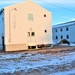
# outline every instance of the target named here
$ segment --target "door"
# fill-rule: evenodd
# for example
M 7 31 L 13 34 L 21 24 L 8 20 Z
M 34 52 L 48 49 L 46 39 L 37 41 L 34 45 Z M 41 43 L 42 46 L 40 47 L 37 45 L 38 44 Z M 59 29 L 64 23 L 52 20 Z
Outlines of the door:
M 28 46 L 35 46 L 36 44 L 35 45 L 36 42 L 35 33 L 31 28 L 28 32 Z

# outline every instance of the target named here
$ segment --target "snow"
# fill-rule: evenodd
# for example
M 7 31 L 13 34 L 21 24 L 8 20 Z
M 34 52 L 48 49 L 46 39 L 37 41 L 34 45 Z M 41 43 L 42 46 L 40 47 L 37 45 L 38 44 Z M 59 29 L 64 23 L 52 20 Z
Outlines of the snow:
M 59 40 L 53 40 L 53 45 L 55 45 L 59 43 L 61 41 Z
M 75 44 L 71 43 L 69 44 L 71 45 L 65 44 L 59 44 L 62 46 L 75 46 Z
M 63 72 L 59 72 L 51 74 L 48 75 L 65 75 L 63 74 L 68 75 L 75 75 L 75 69 L 72 70 Z
M 0 59 L 6 59 L 13 58 L 17 58 L 21 57 L 22 54 L 7 54 L 3 55 L 0 55 Z
M 62 46 L 69 46 L 71 45 L 65 44 L 59 44 Z
M 0 52 L 0 73 L 10 73 L 8 72 L 13 73 L 16 71 L 24 70 L 27 74 L 29 71 L 34 71 L 32 70 L 36 69 L 40 70 L 38 69 L 40 68 L 44 69 L 46 67 L 46 68 L 52 70 L 54 69 L 48 67 L 45 66 L 50 66 L 53 65 L 54 66 L 66 64 L 69 65 L 71 64 L 67 64 L 72 62 L 75 61 L 75 52 L 70 52 L 72 53 L 68 53 L 62 54 L 58 53 L 58 55 L 52 54 L 51 53 L 45 54 L 36 53 L 38 54 L 32 54 L 18 53 L 5 53 L 7 54 L 2 53 L 2 55 Z M 41 73 L 45 73 L 47 74 L 46 75 L 59 75 L 57 74 L 62 75 L 65 73 L 67 73 L 64 75 L 68 75 L 66 74 L 70 73 L 70 70 L 68 73 L 67 71 L 63 72 L 58 72 L 53 74 L 52 72 L 52 74 L 48 74 L 46 72 L 42 72 L 41 70 Z M 71 71 L 75 73 L 74 71 L 75 69 Z M 43 74 L 41 74 L 43 75 L 45 74 Z
M 74 43 L 70 43 L 70 46 L 75 46 L 75 44 Z
M 70 43 L 70 45 L 68 44 L 60 44 L 60 46 L 75 46 L 75 43 Z M 58 41 L 53 41 L 53 45 L 55 45 L 59 43 L 61 41 L 59 40 L 60 41 L 56 40 Z

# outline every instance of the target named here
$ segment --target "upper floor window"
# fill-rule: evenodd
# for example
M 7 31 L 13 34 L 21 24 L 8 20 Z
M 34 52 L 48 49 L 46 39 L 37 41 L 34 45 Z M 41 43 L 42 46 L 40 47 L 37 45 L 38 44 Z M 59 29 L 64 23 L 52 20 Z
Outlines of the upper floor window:
M 62 28 L 60 30 L 62 33 Z
M 35 33 L 33 32 L 31 32 L 31 36 L 35 36 Z
M 66 29 L 67 32 L 69 30 L 67 26 Z
M 45 30 L 45 33 L 47 33 L 47 30 Z
M 33 21 L 33 14 L 28 14 L 28 19 L 29 21 Z
M 46 17 L 46 14 L 44 14 L 44 17 Z
M 57 32 L 57 29 L 55 29 L 55 32 Z

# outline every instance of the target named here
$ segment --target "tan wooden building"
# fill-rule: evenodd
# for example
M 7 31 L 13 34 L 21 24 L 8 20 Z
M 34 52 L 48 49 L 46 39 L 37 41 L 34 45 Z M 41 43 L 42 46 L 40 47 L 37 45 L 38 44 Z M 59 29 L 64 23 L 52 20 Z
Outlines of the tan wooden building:
M 5 51 L 13 51 L 22 50 L 35 49 L 47 47 L 51 47 L 52 45 L 52 13 L 42 7 L 34 2 L 30 0 L 20 3 L 5 7 L 0 11 L 0 44 L 3 46 L 2 49 L 3 47 Z

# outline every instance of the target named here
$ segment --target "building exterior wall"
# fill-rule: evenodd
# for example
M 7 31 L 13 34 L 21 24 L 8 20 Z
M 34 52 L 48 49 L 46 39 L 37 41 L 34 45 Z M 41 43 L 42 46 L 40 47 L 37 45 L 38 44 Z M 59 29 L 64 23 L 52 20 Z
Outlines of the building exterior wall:
M 67 23 L 69 25 L 64 25 L 64 24 L 61 26 L 57 27 L 53 27 L 53 41 L 56 42 L 60 41 L 62 39 L 66 39 L 70 42 L 75 43 L 75 34 L 74 36 L 75 29 L 75 23 L 71 24 Z M 57 35 L 57 40 L 56 38 Z M 61 30 L 62 28 L 62 32 Z M 57 33 L 56 31 L 57 29 Z M 61 36 L 62 36 L 62 37 L 61 38 Z
M 0 50 L 2 50 L 2 36 L 4 36 L 4 13 L 3 11 L 0 15 Z
M 52 24 L 51 13 L 46 10 L 42 8 L 36 4 L 32 2 L 26 2 L 21 4 L 10 6 L 5 8 L 5 39 L 6 51 L 20 50 L 18 49 L 23 50 L 28 49 L 29 44 L 30 45 L 35 46 L 37 44 L 52 44 L 52 26 L 51 26 Z M 35 36 L 27 36 L 29 35 L 28 32 L 31 32 L 29 33 L 34 32 L 35 34 Z M 30 17 L 30 21 L 28 17 L 29 17 L 28 15 L 33 15 L 31 16 Z M 11 47 L 9 47 L 11 45 L 13 47 L 15 47 L 11 49 Z M 21 48 L 17 45 L 21 45 L 22 46 Z

